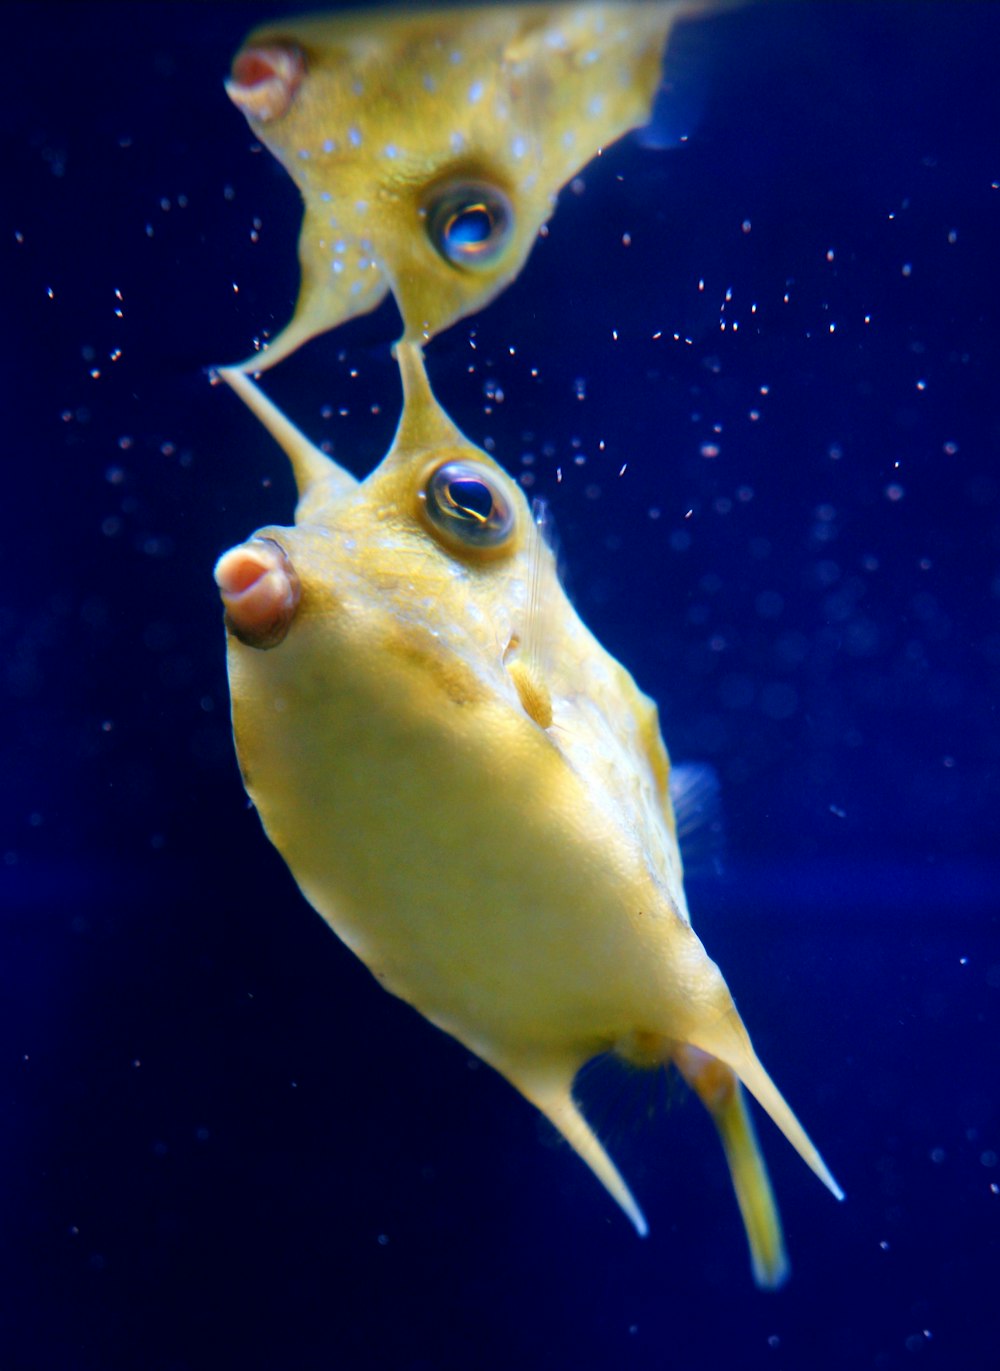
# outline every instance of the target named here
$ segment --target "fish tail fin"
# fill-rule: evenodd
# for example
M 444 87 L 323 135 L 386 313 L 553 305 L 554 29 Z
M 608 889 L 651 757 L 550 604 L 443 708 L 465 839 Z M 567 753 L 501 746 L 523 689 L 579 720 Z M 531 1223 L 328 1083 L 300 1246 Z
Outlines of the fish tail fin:
M 844 1199 L 844 1193 L 790 1107 L 765 1070 L 754 1050 L 745 1027 L 730 999 L 728 1010 L 689 1034 L 689 1044 L 718 1059 L 730 1068 L 767 1113 L 806 1164 L 838 1200 Z
M 676 1052 L 673 1059 L 681 1074 L 708 1110 L 720 1136 L 748 1241 L 755 1284 L 764 1289 L 777 1289 L 786 1281 L 789 1271 L 781 1222 L 767 1170 L 739 1081 L 731 1068 L 696 1048 L 682 1046 Z
M 576 1068 L 524 1066 L 520 1064 L 513 1069 L 497 1064 L 504 1075 L 550 1122 L 583 1160 L 632 1223 L 641 1238 L 649 1233 L 646 1219 L 619 1171 L 586 1121 L 572 1097 L 571 1088 Z

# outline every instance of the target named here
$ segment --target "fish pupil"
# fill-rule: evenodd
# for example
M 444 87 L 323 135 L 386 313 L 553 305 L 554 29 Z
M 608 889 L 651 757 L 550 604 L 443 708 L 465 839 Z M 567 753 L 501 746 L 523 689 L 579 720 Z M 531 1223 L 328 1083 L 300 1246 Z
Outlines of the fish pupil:
M 446 491 L 446 497 L 452 513 L 458 517 L 479 525 L 487 524 L 496 507 L 493 494 L 484 482 L 471 478 L 459 478 L 449 482 Z
M 488 242 L 494 230 L 495 218 L 489 207 L 482 203 L 470 205 L 454 214 L 444 229 L 448 242 L 457 248 L 474 250 Z
M 423 210 L 431 242 L 440 255 L 455 266 L 472 268 L 489 267 L 501 254 L 510 242 L 513 226 L 513 209 L 507 197 L 499 188 L 480 182 L 457 182 L 434 188 Z

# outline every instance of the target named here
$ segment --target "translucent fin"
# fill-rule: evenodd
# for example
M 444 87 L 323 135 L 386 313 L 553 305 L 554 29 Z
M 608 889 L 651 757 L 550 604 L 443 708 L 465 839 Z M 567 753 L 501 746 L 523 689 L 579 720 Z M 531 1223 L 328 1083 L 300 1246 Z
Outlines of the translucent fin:
M 584 1118 L 572 1097 L 571 1086 L 575 1070 L 568 1072 L 560 1068 L 517 1068 L 512 1070 L 500 1064 L 499 1069 L 524 1096 L 540 1110 L 583 1160 L 630 1220 L 639 1236 L 646 1237 L 649 1225 L 623 1178 Z
M 552 589 L 553 565 L 548 540 L 551 521 L 546 501 L 537 499 L 532 502 L 532 516 L 536 532 L 531 551 L 525 623 L 522 644 L 523 656 L 532 670 L 544 674 L 549 665 L 546 659 L 546 647 L 552 640 L 549 610 L 552 603 Z
M 217 375 L 229 385 L 259 420 L 287 455 L 291 463 L 300 499 L 316 486 L 323 485 L 330 496 L 344 495 L 356 487 L 357 481 L 349 472 L 327 456 L 306 437 L 240 368 L 217 368 Z
M 671 764 L 669 780 L 670 796 L 675 818 L 676 832 L 686 875 L 718 875 L 721 870 L 725 842 L 719 779 L 714 767 L 703 763 Z
M 769 1178 L 739 1081 L 729 1067 L 695 1048 L 681 1047 L 673 1058 L 682 1075 L 706 1107 L 718 1131 L 725 1153 L 749 1245 L 754 1281 L 763 1289 L 778 1289 L 787 1279 L 789 1271 L 781 1223 Z
M 704 81 L 698 86 L 687 71 L 679 71 L 670 79 L 665 79 L 658 88 L 654 97 L 649 122 L 637 130 L 635 137 L 642 148 L 658 151 L 673 149 L 684 144 L 697 129 L 703 116 L 706 100 Z
M 689 1035 L 690 1044 L 715 1057 L 730 1067 L 760 1104 L 808 1166 L 838 1200 L 843 1200 L 844 1194 L 793 1112 L 766 1072 L 755 1053 L 746 1030 L 735 1007 L 731 1006 L 729 1011 Z

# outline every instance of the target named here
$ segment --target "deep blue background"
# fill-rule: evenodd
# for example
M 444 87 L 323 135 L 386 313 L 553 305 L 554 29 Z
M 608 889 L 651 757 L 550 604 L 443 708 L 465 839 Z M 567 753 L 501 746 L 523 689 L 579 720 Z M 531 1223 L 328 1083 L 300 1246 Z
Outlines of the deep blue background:
M 0 257 L 4 283 L 0 842 L 0 1365 L 13 1371 L 539 1368 L 992 1368 L 1000 1364 L 998 1155 L 1000 543 L 1000 12 L 995 4 L 761 4 L 723 15 L 679 35 L 670 59 L 693 137 L 669 152 L 626 139 L 568 190 L 521 279 L 478 319 L 459 325 L 428 350 L 433 383 L 458 422 L 551 500 L 571 592 L 583 615 L 658 700 L 673 756 L 711 761 L 722 781 L 729 849 L 724 876 L 690 882 L 695 923 L 735 992 L 760 1052 L 849 1193 L 837 1207 L 765 1121 L 760 1128 L 788 1231 L 794 1278 L 778 1296 L 753 1290 L 724 1166 L 702 1111 L 680 1099 L 645 1120 L 643 1090 L 598 1089 L 593 1115 L 651 1219 L 652 1237 L 641 1244 L 584 1169 L 504 1082 L 375 986 L 305 905 L 246 805 L 231 752 L 214 557 L 260 524 L 289 519 L 292 488 L 280 454 L 204 367 L 244 356 L 260 327 L 282 324 L 295 294 L 296 193 L 226 101 L 220 81 L 245 31 L 281 4 L 39 4 L 7 6 Z M 385 451 L 398 409 L 392 308 L 305 348 L 267 378 L 267 388 L 311 434 L 361 473 Z

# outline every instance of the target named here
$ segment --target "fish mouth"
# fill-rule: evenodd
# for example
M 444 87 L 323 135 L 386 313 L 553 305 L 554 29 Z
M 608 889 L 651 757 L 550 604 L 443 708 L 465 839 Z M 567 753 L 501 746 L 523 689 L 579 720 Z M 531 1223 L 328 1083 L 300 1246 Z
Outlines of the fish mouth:
M 294 620 L 301 596 L 301 585 L 291 560 L 281 545 L 271 538 L 255 537 L 223 554 L 215 566 L 214 576 L 224 605 L 226 629 L 243 644 L 258 650 L 269 650 L 283 642 Z

